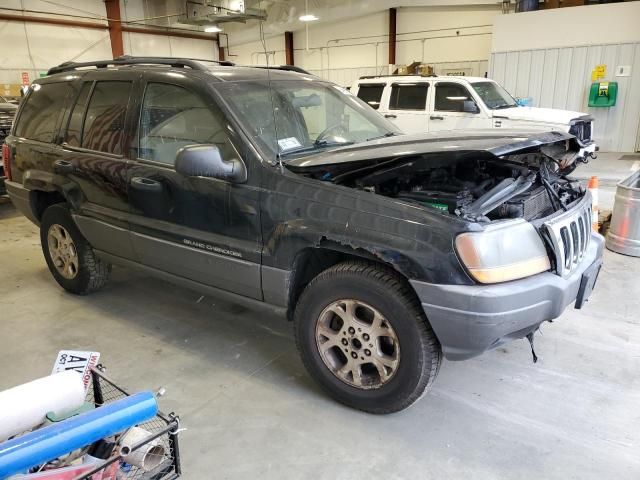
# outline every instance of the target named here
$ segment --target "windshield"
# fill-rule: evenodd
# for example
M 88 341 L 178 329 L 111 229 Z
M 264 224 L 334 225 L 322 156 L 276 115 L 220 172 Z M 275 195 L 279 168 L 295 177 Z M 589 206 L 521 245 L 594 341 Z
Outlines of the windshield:
M 517 102 L 503 87 L 496 83 L 487 81 L 488 82 L 479 82 L 471 84 L 474 89 L 489 109 L 495 109 L 515 107 L 517 106 Z
M 298 154 L 309 154 L 331 147 L 351 144 L 400 133 L 395 126 L 383 118 L 362 101 L 339 86 L 319 81 L 299 80 L 279 80 L 271 82 L 271 95 L 268 81 L 254 81 L 229 83 L 219 87 L 230 107 L 238 116 L 256 142 L 271 159 L 275 160 L 278 154 L 283 159 Z

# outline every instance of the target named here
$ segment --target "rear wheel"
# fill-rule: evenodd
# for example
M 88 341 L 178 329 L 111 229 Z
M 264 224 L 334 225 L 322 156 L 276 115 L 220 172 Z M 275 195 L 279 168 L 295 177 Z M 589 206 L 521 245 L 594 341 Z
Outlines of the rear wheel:
M 361 262 L 345 262 L 328 269 L 310 282 L 299 299 L 294 316 L 297 345 L 304 363 L 311 375 L 337 400 L 352 407 L 372 413 L 391 413 L 408 407 L 423 395 L 436 377 L 441 361 L 441 349 L 418 301 L 408 285 L 393 271 L 383 266 Z
M 56 204 L 47 208 L 42 217 L 40 232 L 41 242 L 44 256 L 50 271 L 58 283 L 66 290 L 76 294 L 84 295 L 100 289 L 106 284 L 111 270 L 111 265 L 99 259 L 89 244 L 79 231 L 72 219 L 68 208 L 63 204 Z

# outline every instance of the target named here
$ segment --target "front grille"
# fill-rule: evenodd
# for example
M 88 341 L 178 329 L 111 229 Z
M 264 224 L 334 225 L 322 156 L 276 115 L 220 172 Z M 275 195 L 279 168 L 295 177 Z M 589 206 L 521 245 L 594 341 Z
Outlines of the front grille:
M 592 124 L 591 121 L 578 121 L 570 127 L 569 133 L 577 137 L 581 142 L 587 142 L 591 141 L 592 132 L 591 131 Z
M 564 277 L 569 275 L 581 262 L 589 246 L 591 237 L 592 203 L 590 192 L 586 192 L 583 198 L 569 210 L 551 218 L 542 224 L 543 233 L 552 251 L 555 261 L 556 273 Z

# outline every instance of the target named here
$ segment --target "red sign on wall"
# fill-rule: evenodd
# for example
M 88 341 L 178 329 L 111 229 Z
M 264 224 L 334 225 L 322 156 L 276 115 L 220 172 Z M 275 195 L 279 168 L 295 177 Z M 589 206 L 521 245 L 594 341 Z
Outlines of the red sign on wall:
M 22 82 L 23 86 L 28 86 L 30 85 L 30 81 L 28 72 L 22 72 Z

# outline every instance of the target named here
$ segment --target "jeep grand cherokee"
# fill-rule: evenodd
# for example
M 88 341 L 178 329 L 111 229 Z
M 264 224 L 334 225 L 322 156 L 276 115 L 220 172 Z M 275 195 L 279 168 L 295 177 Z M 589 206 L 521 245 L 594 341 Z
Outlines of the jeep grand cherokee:
M 63 288 L 78 295 L 96 291 L 106 283 L 112 263 L 132 267 L 200 291 L 275 310 L 293 320 L 298 348 L 309 373 L 338 401 L 372 413 L 389 413 L 408 407 L 426 391 L 437 376 L 442 357 L 461 361 L 516 338 L 530 337 L 541 323 L 558 317 L 569 304 L 580 309 L 592 289 L 602 261 L 602 237 L 591 231 L 591 195 L 568 175 L 588 156 L 573 136 L 563 132 L 535 133 L 498 131 L 404 135 L 363 102 L 340 87 L 305 73 L 214 64 L 189 59 L 127 58 L 88 64 L 62 64 L 30 87 L 3 152 L 9 195 L 19 210 L 40 227 L 43 253 L 52 275 Z

